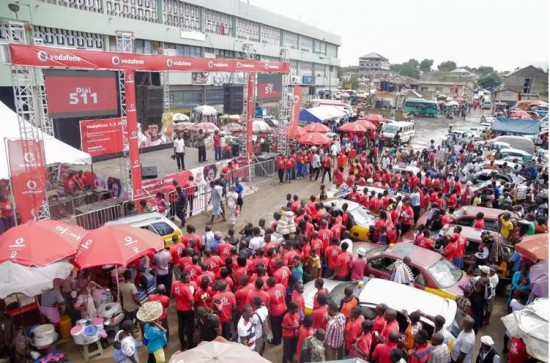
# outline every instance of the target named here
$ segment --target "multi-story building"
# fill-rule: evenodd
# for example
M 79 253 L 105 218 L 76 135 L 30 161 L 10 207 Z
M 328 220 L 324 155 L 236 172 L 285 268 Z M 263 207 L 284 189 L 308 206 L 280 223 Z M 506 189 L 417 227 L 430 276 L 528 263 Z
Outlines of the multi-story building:
M 532 65 L 515 71 L 506 76 L 502 85 L 502 89 L 507 89 L 515 91 L 521 94 L 539 95 L 543 99 L 548 99 L 548 73 L 541 69 Z
M 363 75 L 370 76 L 378 76 L 390 73 L 390 64 L 388 59 L 377 53 L 372 52 L 359 57 L 359 73 Z
M 305 95 L 337 85 L 338 50 L 341 43 L 340 36 L 237 0 L 22 0 L 5 0 L 0 3 L 0 44 L 7 41 L 7 24 L 14 21 L 25 22 L 29 39 L 35 43 L 49 46 L 109 51 L 116 51 L 116 31 L 132 32 L 135 38 L 133 52 L 145 54 L 167 54 L 192 57 L 223 58 L 241 58 L 245 50 L 259 60 L 279 60 L 282 51 L 286 53 L 291 64 L 291 83 L 303 85 Z M 200 104 L 223 105 L 223 84 L 229 82 L 238 83 L 244 81 L 242 75 L 217 73 L 198 76 L 183 72 L 170 74 L 171 109 L 186 110 Z M 11 81 L 9 65 L 0 65 L 0 99 L 11 94 Z M 13 2 L 20 6 L 15 13 L 7 5 Z

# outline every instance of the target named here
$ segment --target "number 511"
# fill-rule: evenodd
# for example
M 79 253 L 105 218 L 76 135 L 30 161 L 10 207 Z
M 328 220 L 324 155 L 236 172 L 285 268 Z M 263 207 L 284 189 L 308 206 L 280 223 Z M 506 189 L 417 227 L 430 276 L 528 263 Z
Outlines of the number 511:
M 89 102 L 93 104 L 97 104 L 97 93 L 69 93 L 69 104 L 74 105 L 76 105 L 80 103 L 86 104 L 90 103 Z

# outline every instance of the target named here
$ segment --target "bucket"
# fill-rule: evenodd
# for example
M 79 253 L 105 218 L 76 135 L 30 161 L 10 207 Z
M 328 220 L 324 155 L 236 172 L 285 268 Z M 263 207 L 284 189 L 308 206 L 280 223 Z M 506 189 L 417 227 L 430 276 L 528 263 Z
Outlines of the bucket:
M 72 327 L 72 323 L 70 317 L 67 315 L 62 315 L 61 317 L 59 329 L 60 335 L 62 339 L 65 339 L 70 337 L 71 336 L 70 332 Z

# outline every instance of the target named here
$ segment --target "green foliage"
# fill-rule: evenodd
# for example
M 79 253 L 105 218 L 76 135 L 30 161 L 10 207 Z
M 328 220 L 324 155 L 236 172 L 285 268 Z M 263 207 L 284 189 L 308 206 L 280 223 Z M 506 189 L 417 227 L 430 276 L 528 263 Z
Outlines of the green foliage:
M 434 60 L 430 59 L 423 59 L 420 63 L 419 67 L 420 71 L 425 72 L 430 72 L 434 62 Z
M 438 70 L 441 71 L 449 72 L 457 68 L 456 62 L 452 61 L 447 61 L 440 63 L 438 66 Z
M 478 85 L 484 88 L 495 88 L 499 86 L 502 82 L 502 81 L 500 77 L 497 73 L 493 71 L 493 72 L 483 77 L 478 80 Z M 491 68 L 492 70 L 492 67 L 488 67 L 486 68 Z

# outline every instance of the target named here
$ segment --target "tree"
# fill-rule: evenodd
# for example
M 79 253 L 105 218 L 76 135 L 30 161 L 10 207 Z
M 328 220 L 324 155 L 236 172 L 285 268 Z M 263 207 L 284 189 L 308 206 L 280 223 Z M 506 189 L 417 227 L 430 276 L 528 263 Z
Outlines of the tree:
M 407 62 L 405 62 L 415 67 L 416 68 L 418 68 L 420 64 L 416 59 L 409 59 L 409 61 Z
M 496 72 L 495 71 L 493 67 L 489 66 L 481 66 L 479 67 L 473 71 L 477 74 L 482 78 L 483 78 L 492 74 Z
M 502 82 L 501 78 L 499 76 L 496 72 L 492 72 L 492 73 L 487 75 L 483 77 L 478 80 L 478 85 L 483 88 L 488 89 L 493 89 L 499 86 Z
M 434 60 L 430 59 L 423 59 L 420 63 L 419 67 L 421 72 L 430 72 L 431 70 L 431 68 L 434 62 Z
M 402 64 L 401 67 L 399 74 L 403 76 L 410 77 L 418 79 L 420 78 L 420 73 L 417 67 L 414 67 L 414 65 L 407 62 Z
M 449 72 L 457 68 L 455 61 L 446 61 L 441 63 L 438 66 L 438 70 L 441 71 L 445 71 Z

